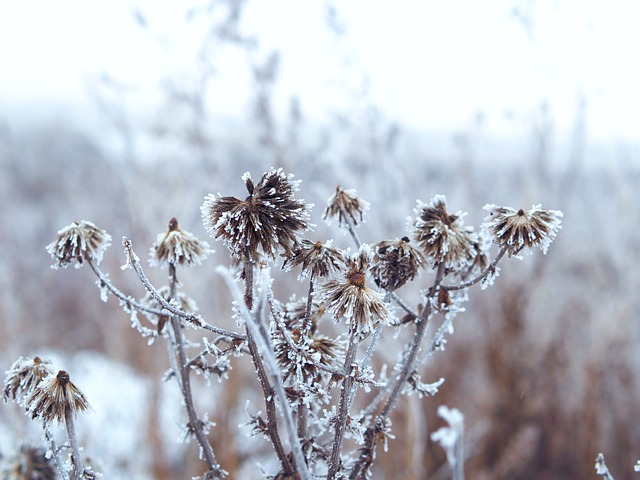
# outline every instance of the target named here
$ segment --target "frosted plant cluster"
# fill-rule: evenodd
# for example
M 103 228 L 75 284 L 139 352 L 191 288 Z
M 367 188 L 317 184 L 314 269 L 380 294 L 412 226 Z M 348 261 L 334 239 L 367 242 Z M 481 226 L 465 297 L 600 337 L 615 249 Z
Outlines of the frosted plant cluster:
M 149 249 L 149 266 L 166 271 L 167 285 L 152 285 L 130 239 L 123 238 L 125 265 L 143 284 L 147 294 L 139 300 L 117 288 L 99 265 L 112 237 L 90 222 L 75 222 L 59 231 L 56 239 L 46 248 L 54 260 L 53 268 L 88 265 L 96 276 L 102 299 L 114 296 L 135 329 L 150 342 L 166 341 L 168 370 L 165 379 L 176 384 L 186 416 L 182 438 L 195 444 L 201 464 L 200 480 L 229 477 L 215 447 L 225 440 L 217 438 L 216 415 L 202 409 L 193 374 L 204 377 L 208 389 L 222 389 L 233 378 L 236 359 L 248 355 L 253 366 L 260 399 L 237 399 L 247 406 L 244 422 L 251 433 L 268 440 L 273 458 L 253 472 L 274 479 L 374 479 L 378 448 L 386 449 L 395 436 L 391 416 L 405 396 L 414 394 L 419 398 L 436 396 L 445 379 L 420 371 L 434 353 L 444 350 L 457 315 L 464 311 L 470 288 L 477 284 L 485 288 L 495 283 L 500 260 L 539 248 L 545 254 L 561 226 L 562 212 L 535 206 L 529 210 L 487 205 L 488 215 L 478 230 L 464 224 L 465 212 L 450 213 L 445 196 L 437 195 L 427 202 L 419 200 L 403 238 L 361 240 L 356 229 L 363 222 L 370 205 L 352 189 L 336 188 L 321 218 L 349 235 L 354 245 L 340 249 L 333 239 L 315 239 L 310 221 L 312 206 L 296 196 L 301 183 L 281 169 L 270 169 L 255 184 L 249 172 L 242 176 L 248 195 L 245 199 L 209 193 L 200 208 L 204 229 L 229 251 L 229 266 L 212 266 L 224 277 L 234 301 L 219 308 L 235 320 L 233 329 L 221 327 L 218 316 L 199 311 L 178 280 L 178 270 L 199 266 L 206 269 L 210 246 L 182 228 L 174 217 Z M 42 457 L 43 469 L 56 467 L 64 479 L 86 479 L 98 476 L 80 453 L 73 427 L 91 401 L 73 384 L 66 370 L 54 371 L 47 360 L 19 358 L 5 376 L 4 401 L 15 401 L 43 426 L 49 455 Z M 438 412 L 448 424 L 431 435 L 444 448 L 455 479 L 464 478 L 463 415 L 457 410 L 441 406 Z M 274 269 L 281 269 L 304 283 L 307 296 L 277 298 Z M 406 340 L 391 366 L 380 338 L 386 335 Z M 65 427 L 68 439 L 58 446 L 50 432 L 58 424 Z M 410 299 L 401 289 L 411 282 L 417 282 L 419 294 Z M 198 330 L 199 343 L 187 337 L 186 327 Z

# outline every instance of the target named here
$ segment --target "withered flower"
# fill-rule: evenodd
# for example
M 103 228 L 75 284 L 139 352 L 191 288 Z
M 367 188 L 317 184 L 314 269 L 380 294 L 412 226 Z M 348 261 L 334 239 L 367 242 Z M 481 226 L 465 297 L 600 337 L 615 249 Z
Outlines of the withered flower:
M 43 360 L 37 356 L 32 359 L 21 357 L 18 358 L 7 372 L 4 382 L 4 398 L 5 402 L 10 399 L 19 403 L 33 392 L 42 379 L 54 373 L 51 367 L 51 362 Z
M 25 401 L 25 405 L 33 418 L 40 417 L 44 423 L 49 423 L 54 420 L 62 423 L 65 419 L 65 410 L 68 409 L 73 416 L 90 409 L 89 403 L 84 395 L 70 380 L 69 374 L 65 371 L 61 370 L 54 376 L 49 376 L 40 382 L 36 388 Z
M 377 285 L 386 290 L 393 291 L 401 287 L 409 281 L 414 279 L 420 268 L 426 268 L 426 262 L 421 252 L 410 244 L 410 239 L 404 236 L 402 239 L 393 241 L 383 241 L 373 245 L 374 255 L 371 271 Z
M 192 298 L 179 291 L 177 300 L 179 308 L 183 311 L 189 313 L 194 313 L 198 311 L 196 303 Z M 147 314 L 147 316 L 152 322 L 156 322 L 158 334 L 162 333 L 164 327 L 166 323 L 170 318 L 168 314 L 159 316 L 151 314 Z M 150 308 L 163 310 L 164 307 L 154 298 L 150 292 L 147 292 L 144 297 L 140 301 L 140 303 Z M 168 302 L 172 301 L 171 294 L 171 289 L 166 285 L 158 289 L 158 293 Z
M 314 277 L 324 277 L 339 270 L 344 267 L 344 259 L 343 252 L 333 246 L 331 239 L 324 244 L 319 241 L 315 243 L 305 239 L 295 248 L 292 256 L 287 258 L 283 265 L 283 269 L 287 271 L 298 265 L 302 265 L 302 271 L 300 275 L 300 279 L 307 277 L 310 273 Z
M 170 264 L 188 267 L 195 265 L 200 265 L 205 258 L 212 252 L 206 242 L 200 240 L 192 234 L 179 228 L 177 218 L 172 218 L 169 223 L 167 231 L 158 235 L 156 242 L 151 246 L 149 254 L 150 256 L 149 261 L 150 265 L 159 267 L 166 266 Z
M 545 255 L 549 246 L 554 239 L 561 225 L 562 212 L 557 210 L 543 210 L 540 205 L 534 205 L 528 212 L 522 209 L 516 210 L 510 207 L 501 207 L 491 204 L 484 207 L 489 213 L 483 226 L 495 243 L 508 249 L 509 255 L 516 255 L 522 251 L 531 252 L 534 247 L 539 247 Z
M 316 365 L 335 366 L 335 361 L 343 350 L 343 346 L 329 338 L 323 335 L 319 335 L 308 338 L 308 342 L 304 345 L 300 345 L 300 339 L 301 333 L 300 329 L 296 328 L 291 331 L 291 340 L 304 351 L 304 355 L 292 349 L 284 338 L 280 335 L 274 336 L 274 352 L 278 362 L 286 376 L 295 375 L 298 370 L 307 378 L 311 378 L 318 381 L 321 372 Z
M 54 480 L 58 478 L 55 467 L 47 456 L 45 450 L 35 447 L 26 445 L 22 445 L 17 453 L 5 459 L 2 459 L 0 471 L 0 478 L 7 480 Z
M 105 231 L 97 227 L 92 223 L 87 221 L 75 222 L 58 231 L 56 239 L 46 247 L 48 253 L 51 255 L 55 262 L 52 268 L 57 269 L 61 267 L 65 268 L 75 260 L 78 269 L 86 259 L 99 264 L 103 258 L 104 252 L 111 243 L 111 236 Z
M 437 195 L 428 204 L 418 201 L 414 211 L 417 215 L 413 223 L 413 236 L 425 253 L 430 264 L 434 268 L 442 264 L 448 269 L 456 271 L 469 265 L 472 261 L 476 253 L 472 245 L 476 240 L 476 235 L 471 231 L 464 228 L 461 213 L 451 214 L 447 212 L 445 196 Z
M 319 294 L 326 304 L 328 312 L 332 314 L 335 319 L 346 318 L 348 322 L 362 334 L 366 334 L 381 321 L 386 322 L 389 317 L 389 312 L 383 300 L 384 295 L 369 288 L 365 285 L 366 274 L 372 255 L 369 245 L 363 244 L 355 257 L 347 261 L 348 270 L 343 278 L 329 280 L 321 286 Z
M 292 198 L 300 182 L 292 180 L 293 175 L 287 176 L 282 169 L 270 169 L 255 186 L 249 174 L 242 175 L 249 195 L 244 201 L 237 198 L 211 194 L 207 195 L 201 208 L 204 226 L 208 233 L 223 242 L 235 257 L 244 258 L 246 249 L 254 260 L 260 256 L 260 250 L 267 256 L 274 259 L 279 249 L 284 249 L 285 255 L 290 256 L 298 242 L 299 233 L 308 229 L 309 207 L 304 201 Z
M 302 326 L 305 318 L 307 307 L 307 296 L 299 299 L 290 301 L 285 304 L 284 313 L 284 321 L 287 327 L 291 329 L 297 328 Z M 325 313 L 325 307 L 316 300 L 312 300 L 310 315 L 310 332 L 312 335 L 315 331 L 318 323 Z
M 337 217 L 339 226 L 346 229 L 350 225 L 356 227 L 364 221 L 364 213 L 369 207 L 369 203 L 365 201 L 356 194 L 356 190 L 352 189 L 346 190 L 338 185 L 334 194 L 328 200 L 328 204 L 321 218 L 330 224 L 330 220 Z

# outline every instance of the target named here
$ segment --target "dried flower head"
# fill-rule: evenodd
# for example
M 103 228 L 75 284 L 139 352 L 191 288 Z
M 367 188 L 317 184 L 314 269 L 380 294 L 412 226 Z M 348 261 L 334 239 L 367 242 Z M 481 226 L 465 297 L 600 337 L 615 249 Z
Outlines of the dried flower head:
M 99 264 L 103 257 L 105 251 L 111 243 L 111 236 L 105 231 L 97 227 L 92 223 L 87 221 L 75 222 L 58 231 L 56 239 L 46 247 L 48 253 L 51 255 L 55 262 L 51 267 L 55 269 L 61 267 L 65 268 L 74 261 L 77 261 L 76 268 L 79 268 L 85 260 L 92 261 Z
M 6 373 L 4 384 L 4 398 L 5 402 L 10 399 L 20 403 L 33 392 L 39 383 L 46 377 L 54 373 L 50 361 L 44 361 L 37 356 L 32 359 L 28 358 L 20 357 L 16 361 Z
M 491 204 L 484 207 L 489 213 L 483 226 L 495 243 L 508 249 L 509 255 L 516 255 L 522 251 L 531 252 L 534 247 L 539 247 L 544 254 L 555 237 L 561 225 L 562 212 L 557 210 L 543 210 L 540 205 L 535 205 L 528 211 L 514 209 L 510 207 L 501 207 Z
M 201 208 L 204 225 L 208 233 L 217 239 L 221 239 L 235 257 L 243 258 L 247 249 L 253 259 L 259 258 L 260 250 L 268 257 L 275 258 L 277 251 L 282 248 L 286 255 L 290 256 L 298 242 L 299 233 L 308 229 L 309 207 L 304 201 L 292 198 L 300 182 L 292 180 L 293 175 L 286 176 L 282 169 L 272 169 L 264 175 L 255 187 L 249 173 L 242 176 L 250 196 L 243 200 L 233 197 L 224 197 L 212 194 L 207 195 Z
M 188 267 L 195 265 L 200 265 L 205 258 L 212 252 L 206 242 L 200 240 L 192 234 L 179 228 L 177 218 L 172 218 L 169 223 L 167 231 L 158 235 L 156 242 L 151 246 L 149 262 L 151 266 L 157 266 L 178 265 Z
M 386 322 L 389 317 L 389 312 L 383 300 L 384 295 L 369 288 L 365 285 L 367 269 L 372 257 L 372 253 L 369 245 L 363 244 L 356 256 L 347 261 L 348 270 L 343 278 L 329 280 L 321 286 L 319 293 L 321 297 L 327 305 L 327 309 L 335 319 L 346 318 L 348 322 L 362 334 L 366 334 L 376 325 L 380 322 Z
M 286 259 L 283 265 L 283 269 L 288 270 L 298 265 L 302 265 L 302 271 L 299 279 L 303 279 L 310 274 L 314 277 L 324 277 L 339 270 L 344 267 L 344 257 L 342 251 L 334 247 L 331 239 L 324 244 L 319 241 L 315 243 L 305 239 L 295 248 L 292 256 Z
M 80 412 L 89 410 L 90 406 L 85 396 L 70 380 L 69 374 L 65 371 L 61 370 L 55 376 L 51 375 L 40 382 L 36 388 L 25 401 L 25 405 L 33 418 L 40 417 L 44 423 L 49 423 L 54 420 L 61 422 L 65 420 L 65 410 L 69 409 L 70 413 L 75 416 Z
M 425 253 L 432 267 L 436 267 L 443 263 L 447 269 L 457 271 L 471 263 L 475 255 L 473 244 L 476 239 L 474 233 L 463 226 L 462 213 L 448 214 L 445 197 L 437 194 L 427 205 L 418 199 L 417 206 L 414 210 L 417 216 L 413 222 L 413 236 Z
M 410 244 L 410 239 L 404 236 L 402 239 L 393 241 L 382 241 L 372 246 L 375 253 L 371 269 L 371 272 L 377 285 L 386 290 L 393 291 L 401 287 L 409 281 L 414 279 L 420 268 L 426 268 L 426 262 L 421 252 Z
M 0 478 L 7 480 L 54 480 L 58 478 L 55 467 L 47 456 L 45 450 L 35 447 L 26 445 L 22 445 L 17 453 L 5 459 L 2 459 L 0 471 Z
M 320 335 L 313 337 L 306 338 L 307 342 L 303 345 L 300 344 L 301 330 L 296 328 L 290 332 L 292 341 L 302 349 L 303 353 L 299 353 L 292 349 L 284 338 L 280 335 L 276 335 L 274 339 L 274 351 L 276 358 L 286 376 L 301 374 L 306 378 L 319 381 L 322 371 L 317 368 L 317 364 L 328 366 L 336 366 L 335 362 L 343 350 L 343 346 L 337 342 L 325 336 Z
M 369 203 L 365 201 L 356 194 L 356 190 L 352 189 L 346 190 L 338 185 L 334 194 L 328 200 L 328 204 L 321 218 L 329 223 L 331 219 L 337 217 L 339 226 L 347 229 L 350 225 L 355 227 L 364 222 L 364 213 L 369 207 Z
M 189 313 L 194 313 L 198 311 L 196 303 L 192 298 L 181 292 L 178 292 L 177 305 L 182 311 Z M 150 292 L 147 292 L 145 296 L 140 301 L 140 303 L 150 308 L 162 310 L 164 308 L 153 296 Z M 164 326 L 169 319 L 169 315 L 163 315 L 159 316 L 151 314 L 147 314 L 148 318 L 157 325 L 157 332 L 162 333 Z M 172 302 L 171 291 L 168 286 L 163 286 L 157 290 L 161 297 L 168 302 Z

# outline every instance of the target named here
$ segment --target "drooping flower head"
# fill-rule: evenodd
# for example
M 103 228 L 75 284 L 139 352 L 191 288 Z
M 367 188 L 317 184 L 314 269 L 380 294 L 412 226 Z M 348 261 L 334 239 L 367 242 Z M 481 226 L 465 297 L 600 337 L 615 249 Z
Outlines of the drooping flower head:
M 296 247 L 292 256 L 286 259 L 283 265 L 283 270 L 289 270 L 298 265 L 302 265 L 302 271 L 300 275 L 300 280 L 311 274 L 315 277 L 325 277 L 332 273 L 339 271 L 344 265 L 344 259 L 343 252 L 333 246 L 331 239 L 324 244 L 319 241 L 315 243 L 305 239 Z
M 371 272 L 377 284 L 382 288 L 389 291 L 394 291 L 415 278 L 420 268 L 426 268 L 426 262 L 421 252 L 410 244 L 410 239 L 404 236 L 402 239 L 393 241 L 383 241 L 373 245 L 374 257 Z
M 320 287 L 320 296 L 327 306 L 327 310 L 336 319 L 345 318 L 350 325 L 358 330 L 360 334 L 366 334 L 380 322 L 387 322 L 389 318 L 389 312 L 384 302 L 384 295 L 371 289 L 366 286 L 366 279 L 367 271 L 373 255 L 371 249 L 367 244 L 363 244 L 356 255 L 347 261 L 347 270 L 342 278 L 330 279 Z
M 476 253 L 473 247 L 476 235 L 469 229 L 464 228 L 461 211 L 453 215 L 447 212 L 446 199 L 441 195 L 437 195 L 427 204 L 418 200 L 415 210 L 416 217 L 413 223 L 413 236 L 426 255 L 431 267 L 435 268 L 443 263 L 446 268 L 455 271 L 465 267 L 472 261 Z
M 334 194 L 328 200 L 328 204 L 321 218 L 329 223 L 330 220 L 337 217 L 339 227 L 348 229 L 349 225 L 355 227 L 364 222 L 364 213 L 369 207 L 369 203 L 362 199 L 356 194 L 356 190 L 352 189 L 346 190 L 338 185 Z
M 42 379 L 54 373 L 50 361 L 43 360 L 37 356 L 32 359 L 30 358 L 19 357 L 7 372 L 4 382 L 4 401 L 11 400 L 20 403 L 33 392 Z
M 510 207 L 501 207 L 491 204 L 484 207 L 489 213 L 483 226 L 495 243 L 508 249 L 509 255 L 516 255 L 522 251 L 530 253 L 535 247 L 539 247 L 545 255 L 549 246 L 554 239 L 561 225 L 562 212 L 557 210 L 543 210 L 540 205 L 534 205 L 528 212 L 522 209 L 516 210 Z
M 178 222 L 176 218 L 172 218 L 169 223 L 167 231 L 158 235 L 156 242 L 151 246 L 149 254 L 150 256 L 149 261 L 150 265 L 159 267 L 166 266 L 170 264 L 188 267 L 201 264 L 204 259 L 212 252 L 206 242 L 200 240 L 191 233 L 179 228 Z
M 85 395 L 70 381 L 69 373 L 61 369 L 55 376 L 51 375 L 40 382 L 36 388 L 25 401 L 25 405 L 33 418 L 40 417 L 44 423 L 51 423 L 54 419 L 62 423 L 65 419 L 65 410 L 69 408 L 71 415 L 75 416 L 80 412 L 88 411 L 90 407 Z
M 98 265 L 103 257 L 104 252 L 111 243 L 111 236 L 105 231 L 97 227 L 92 223 L 87 221 L 75 222 L 58 231 L 56 239 L 46 247 L 47 251 L 56 262 L 51 267 L 55 269 L 61 267 L 65 268 L 76 260 L 76 268 L 79 268 L 85 260 L 93 261 Z
M 308 229 L 309 207 L 304 201 L 293 198 L 300 182 L 292 180 L 293 175 L 286 176 L 282 169 L 270 169 L 255 186 L 248 172 L 243 177 L 249 195 L 243 201 L 237 198 L 211 194 L 207 195 L 201 209 L 204 226 L 209 234 L 222 241 L 236 258 L 244 258 L 246 249 L 254 260 L 259 257 L 260 251 L 274 260 L 279 249 L 283 249 L 286 256 L 290 256 L 298 242 L 298 235 Z

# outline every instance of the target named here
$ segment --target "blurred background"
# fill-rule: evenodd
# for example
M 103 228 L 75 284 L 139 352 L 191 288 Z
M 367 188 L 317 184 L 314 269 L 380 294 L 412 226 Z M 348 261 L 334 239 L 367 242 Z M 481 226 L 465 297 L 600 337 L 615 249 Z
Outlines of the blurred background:
M 242 0 L 186 2 L 120 0 L 105 2 L 27 0 L 0 5 L 0 201 L 5 205 L 0 216 L 0 365 L 4 371 L 21 355 L 51 357 L 87 395 L 95 411 L 79 421 L 80 442 L 108 478 L 187 478 L 200 472 L 195 445 L 180 444 L 182 413 L 176 386 L 160 382 L 168 363 L 163 342 L 147 345 L 112 298 L 103 304 L 89 269 L 53 271 L 45 248 L 59 229 L 75 220 L 90 220 L 115 238 L 102 266 L 121 289 L 139 298 L 145 293 L 130 271 L 122 271 L 121 236 L 130 237 L 141 259 L 173 215 L 188 230 L 205 240 L 199 208 L 206 193 L 245 196 L 241 175 L 248 170 L 255 180 L 273 165 L 302 179 L 300 196 L 314 204 L 312 240 L 334 238 L 339 247 L 349 247 L 349 238 L 322 224 L 320 214 L 337 184 L 357 190 L 372 206 L 359 238 L 370 243 L 403 236 L 416 201 L 444 194 L 452 211 L 467 211 L 466 224 L 480 226 L 487 202 L 527 209 L 533 204 L 564 211 L 563 228 L 548 253 L 506 262 L 493 289 L 472 289 L 467 311 L 458 317 L 446 351 L 433 356 L 423 370 L 424 381 L 447 380 L 436 398 L 407 398 L 394 418 L 395 439 L 386 453 L 381 450 L 374 478 L 443 479 L 450 476 L 442 450 L 428 438 L 441 424 L 434 414 L 441 403 L 464 412 L 468 479 L 540 479 L 595 478 L 594 459 L 601 450 L 617 479 L 631 479 L 640 453 L 639 399 L 640 329 L 636 316 L 640 302 L 640 161 L 640 71 L 636 64 L 640 7 L 628 1 L 516 0 L 429 2 Z M 218 425 L 211 434 L 221 462 L 234 478 L 257 478 L 256 460 L 269 467 L 269 448 L 262 439 L 247 439 L 245 400 L 252 412 L 261 407 L 250 362 L 237 360 L 228 382 L 196 385 L 200 406 Z M 225 248 L 209 239 L 218 252 L 202 266 L 181 274 L 181 282 L 208 321 L 234 329 L 229 296 L 214 266 L 229 263 Z M 14 404 L 0 406 L 0 455 L 10 456 L 22 440 L 39 443 L 41 435 Z M 283 275 L 276 291 L 282 299 L 304 295 L 307 287 Z M 415 306 L 426 279 L 399 292 Z M 378 362 L 396 363 L 399 350 L 389 349 Z M 158 286 L 166 282 L 166 272 L 147 270 Z

